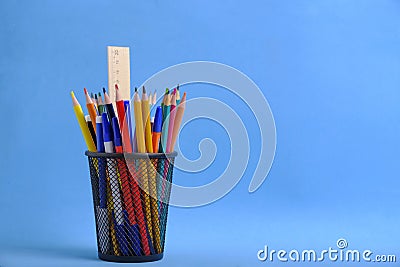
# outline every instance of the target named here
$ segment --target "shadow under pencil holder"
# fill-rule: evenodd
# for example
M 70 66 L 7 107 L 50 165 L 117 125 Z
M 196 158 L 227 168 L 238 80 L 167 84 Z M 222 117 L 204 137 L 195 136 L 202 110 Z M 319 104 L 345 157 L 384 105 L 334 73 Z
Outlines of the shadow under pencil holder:
M 159 260 L 163 258 L 167 219 L 174 163 L 177 153 L 150 153 L 142 154 L 102 153 L 86 151 L 85 155 L 88 157 L 94 207 L 98 252 L 99 259 L 116 262 L 146 262 Z

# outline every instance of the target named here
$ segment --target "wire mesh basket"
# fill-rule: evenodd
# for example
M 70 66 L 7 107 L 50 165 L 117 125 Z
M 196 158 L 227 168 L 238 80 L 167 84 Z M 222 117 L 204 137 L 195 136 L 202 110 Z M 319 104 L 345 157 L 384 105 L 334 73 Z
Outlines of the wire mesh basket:
M 98 153 L 86 151 L 88 157 L 95 215 L 98 253 L 99 258 L 106 261 L 123 262 L 145 262 L 159 260 L 163 258 L 168 209 L 173 172 L 174 160 L 177 154 L 176 152 L 165 154 L 161 153 L 147 154 Z

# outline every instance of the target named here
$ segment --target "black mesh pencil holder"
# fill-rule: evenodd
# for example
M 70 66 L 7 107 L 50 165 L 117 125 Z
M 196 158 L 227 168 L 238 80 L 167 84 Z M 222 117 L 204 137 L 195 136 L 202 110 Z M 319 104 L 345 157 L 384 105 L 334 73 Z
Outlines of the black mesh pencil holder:
M 98 252 L 99 259 L 116 262 L 144 262 L 160 260 L 163 256 L 169 202 L 174 162 L 177 152 L 165 154 L 160 153 L 152 154 L 144 154 L 100 153 L 85 151 L 88 157 L 95 215 Z

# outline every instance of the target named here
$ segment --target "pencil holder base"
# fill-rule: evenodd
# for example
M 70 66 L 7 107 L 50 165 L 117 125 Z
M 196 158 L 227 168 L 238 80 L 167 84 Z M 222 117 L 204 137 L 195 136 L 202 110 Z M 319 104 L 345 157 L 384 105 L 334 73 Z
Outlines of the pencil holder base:
M 150 262 L 157 261 L 162 259 L 163 257 L 163 253 L 153 255 L 145 256 L 120 256 L 110 255 L 99 253 L 98 254 L 99 259 L 106 261 L 112 262 L 125 263 L 131 263 Z

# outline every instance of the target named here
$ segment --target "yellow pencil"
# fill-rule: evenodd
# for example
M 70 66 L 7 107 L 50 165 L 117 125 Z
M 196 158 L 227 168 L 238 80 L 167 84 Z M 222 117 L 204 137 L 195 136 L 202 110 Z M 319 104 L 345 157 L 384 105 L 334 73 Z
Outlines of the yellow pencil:
M 112 213 L 113 207 L 113 202 L 111 190 L 109 177 L 107 177 L 107 210 L 110 228 L 111 241 L 114 254 L 118 256 L 120 255 L 119 253 L 117 239 L 116 235 L 114 222 Z M 118 233 L 121 234 L 123 233 Z
M 143 85 L 142 102 L 142 112 L 143 122 L 145 134 L 145 140 L 147 153 L 153 153 L 152 139 L 151 128 L 150 117 L 149 100 L 144 86 Z
M 137 145 L 137 149 L 139 153 L 146 153 L 145 139 L 144 134 L 142 111 L 142 107 L 138 92 L 137 93 L 137 88 L 135 88 L 134 101 L 134 112 L 136 132 Z
M 153 238 L 153 242 L 155 249 L 157 253 L 161 253 L 161 238 L 160 223 L 158 206 L 157 181 L 157 171 L 158 159 L 151 159 L 149 163 L 148 161 L 147 168 L 147 172 L 149 176 L 150 201 L 151 207 L 152 222 Z
M 157 160 L 155 158 L 156 162 L 146 162 L 146 171 L 144 184 L 148 178 L 148 184 L 149 188 L 151 213 L 152 220 L 153 242 L 155 249 L 157 253 L 161 253 L 160 227 L 159 218 L 158 206 L 157 199 L 157 191 L 156 187 L 157 185 L 157 181 L 156 176 L 157 172 L 155 168 Z M 143 120 L 145 131 L 145 136 L 146 148 L 148 153 L 153 153 L 152 138 L 150 121 L 150 117 L 149 100 L 144 86 L 143 85 L 142 102 L 142 112 Z
M 80 127 L 81 129 L 82 134 L 85 140 L 88 150 L 92 152 L 96 152 L 96 147 L 94 141 L 91 136 L 88 126 L 87 126 L 83 111 L 78 101 L 75 96 L 73 91 L 71 91 L 71 95 L 73 104 L 73 108 Z
M 146 153 L 145 139 L 144 135 L 142 111 L 141 101 L 138 93 L 135 87 L 134 102 L 134 112 L 136 132 L 137 145 L 137 149 L 138 153 Z M 145 163 L 146 168 L 141 170 L 141 179 L 140 184 L 143 189 L 144 200 L 145 210 L 145 214 L 148 228 L 151 240 L 153 241 L 152 221 L 151 216 L 151 203 L 149 193 L 149 181 L 148 177 L 147 168 L 147 163 Z

